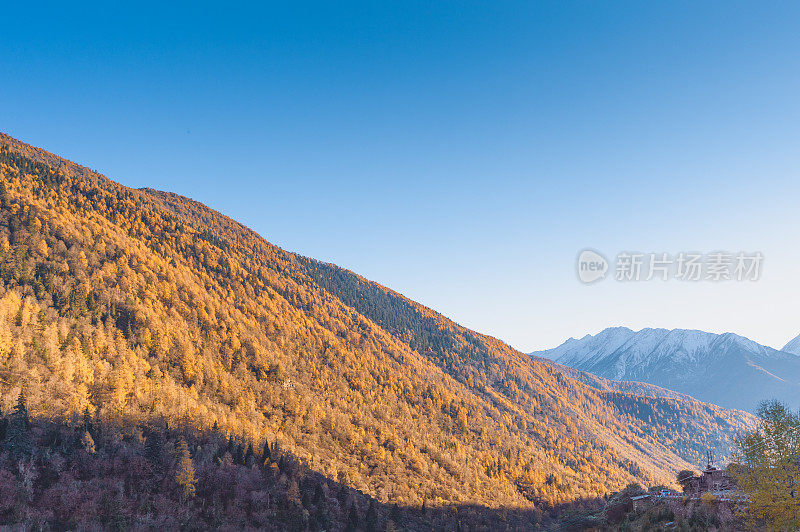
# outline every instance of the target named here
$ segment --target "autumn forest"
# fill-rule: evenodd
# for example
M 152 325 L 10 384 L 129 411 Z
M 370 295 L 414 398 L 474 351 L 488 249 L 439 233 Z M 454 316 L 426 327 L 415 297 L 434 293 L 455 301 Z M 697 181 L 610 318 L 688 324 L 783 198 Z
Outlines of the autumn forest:
M 650 397 L 597 387 L 518 352 L 502 342 L 467 329 L 389 289 L 336 266 L 281 250 L 240 224 L 192 200 L 168 192 L 126 188 L 96 172 L 0 134 L 0 401 L 4 447 L 0 456 L 0 519 L 73 527 L 82 522 L 110 526 L 220 526 L 312 529 L 454 526 L 458 509 L 485 508 L 485 518 L 543 526 L 559 505 L 599 499 L 630 484 L 674 484 L 675 472 L 698 465 L 710 448 L 722 459 L 731 455 L 735 434 L 755 428 L 754 416 L 683 398 Z M 64 505 L 69 492 L 84 491 L 84 504 Z M 500 507 L 521 513 L 500 515 Z

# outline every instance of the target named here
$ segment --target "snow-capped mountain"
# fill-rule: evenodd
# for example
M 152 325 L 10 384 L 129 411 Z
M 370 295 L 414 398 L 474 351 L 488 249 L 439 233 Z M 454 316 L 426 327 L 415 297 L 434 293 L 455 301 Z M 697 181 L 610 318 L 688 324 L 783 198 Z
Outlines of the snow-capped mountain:
M 615 327 L 578 339 L 570 339 L 553 349 L 531 353 L 531 355 L 546 358 L 560 364 L 616 381 L 637 381 L 651 384 L 692 396 L 702 401 L 714 403 L 725 407 L 753 411 L 761 401 L 774 398 L 784 402 L 794 409 L 800 407 L 800 357 L 787 349 L 793 348 L 800 352 L 800 339 L 795 339 L 781 351 L 764 346 L 746 338 L 732 333 L 716 334 L 695 330 L 644 329 L 636 331 L 623 327 Z
M 796 355 L 800 357 L 800 335 L 799 335 L 793 339 L 786 344 L 782 349 L 782 351 Z

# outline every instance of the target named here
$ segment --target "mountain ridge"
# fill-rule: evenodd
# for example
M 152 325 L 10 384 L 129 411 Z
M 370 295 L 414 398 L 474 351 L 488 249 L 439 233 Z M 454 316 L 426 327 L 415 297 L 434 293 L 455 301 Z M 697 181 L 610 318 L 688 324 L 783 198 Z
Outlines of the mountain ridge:
M 686 329 L 662 329 L 646 328 L 636 331 L 623 327 L 607 328 L 596 335 L 588 335 L 578 340 L 569 340 L 555 348 L 530 354 L 549 359 L 560 364 L 616 381 L 639 381 L 674 390 L 698 399 L 731 408 L 754 411 L 760 401 L 769 398 L 777 398 L 793 406 L 800 405 L 800 358 L 788 352 L 764 346 L 745 337 L 729 332 L 718 334 Z M 731 394 L 727 388 L 735 389 Z
M 191 428 L 217 428 L 258 445 L 274 440 L 320 473 L 385 501 L 530 506 L 599 495 L 633 482 L 671 482 L 674 471 L 699 463 L 708 444 L 724 455 L 729 453 L 735 433 L 753 426 L 753 416 L 685 399 L 643 397 L 595 388 L 514 350 L 500 340 L 471 331 L 395 292 L 342 268 L 280 249 L 241 224 L 197 202 L 169 192 L 124 187 L 92 171 L 0 133 L 0 278 L 0 404 L 6 412 L 24 387 L 34 416 L 77 420 L 87 411 L 124 426 L 152 423 L 155 418 Z
M 798 335 L 782 347 L 781 351 L 789 353 L 800 356 L 800 335 Z

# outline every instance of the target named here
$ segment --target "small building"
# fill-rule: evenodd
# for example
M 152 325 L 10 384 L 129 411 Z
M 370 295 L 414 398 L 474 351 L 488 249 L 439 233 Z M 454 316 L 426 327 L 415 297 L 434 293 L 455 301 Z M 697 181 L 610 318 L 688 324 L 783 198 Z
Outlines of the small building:
M 698 476 L 692 476 L 680 480 L 684 494 L 691 496 L 698 496 L 704 492 L 721 493 L 732 492 L 737 490 L 736 481 L 724 470 L 718 469 L 710 465 Z

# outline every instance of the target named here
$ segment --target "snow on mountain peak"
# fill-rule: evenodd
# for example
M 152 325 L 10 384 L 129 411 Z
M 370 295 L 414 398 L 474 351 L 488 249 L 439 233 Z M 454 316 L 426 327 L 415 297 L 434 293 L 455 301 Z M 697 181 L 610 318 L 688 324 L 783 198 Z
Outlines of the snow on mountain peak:
M 794 338 L 785 345 L 782 349 L 783 352 L 789 353 L 800 357 L 800 334 L 798 336 Z
M 771 397 L 782 398 L 794 407 L 800 397 L 800 337 L 796 338 L 779 351 L 732 333 L 716 334 L 698 330 L 649 328 L 634 331 L 625 327 L 613 327 L 577 340 L 573 340 L 551 349 L 530 354 L 547 358 L 557 363 L 613 380 L 645 382 L 691 395 L 700 399 L 738 408 L 754 409 L 758 401 Z

